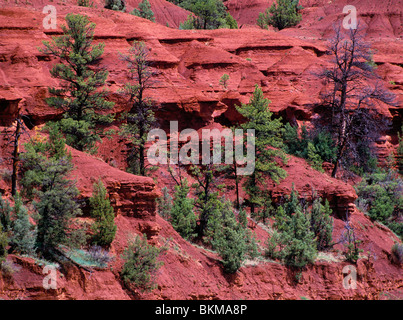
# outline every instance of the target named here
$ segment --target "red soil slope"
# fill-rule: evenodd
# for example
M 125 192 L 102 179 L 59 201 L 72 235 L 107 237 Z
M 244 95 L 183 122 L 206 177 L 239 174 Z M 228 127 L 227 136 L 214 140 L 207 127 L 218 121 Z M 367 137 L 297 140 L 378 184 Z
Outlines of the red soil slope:
M 61 33 L 60 25 L 68 12 L 87 14 L 96 25 L 95 41 L 106 43 L 101 65 L 110 71 L 106 87 L 114 93 L 126 82 L 126 66 L 119 60 L 118 52 L 126 53 L 134 39 L 145 41 L 158 75 L 154 87 L 147 93 L 158 105 L 157 115 L 163 128 L 167 128 L 170 120 L 179 120 L 180 129 L 187 127 L 198 129 L 208 126 L 220 127 L 240 118 L 234 106 L 247 102 L 256 83 L 262 87 L 274 113 L 294 122 L 310 121 L 315 116 L 313 109 L 323 85 L 313 74 L 329 62 L 326 52 L 326 40 L 330 33 L 332 22 L 342 17 L 340 13 L 345 1 L 301 1 L 304 6 L 303 19 L 299 27 L 277 32 L 245 27 L 239 30 L 183 31 L 165 27 L 166 20 L 175 27 L 186 12 L 161 0 L 150 1 L 157 18 L 157 24 L 123 13 L 102 9 L 98 1 L 95 8 L 83 8 L 64 2 L 55 2 L 58 14 L 58 29 L 44 30 L 42 9 L 48 2 L 36 0 L 31 4 L 16 4 L 1 0 L 0 19 L 0 126 L 9 125 L 13 115 L 18 112 L 28 116 L 33 126 L 60 117 L 60 112 L 48 107 L 42 100 L 48 96 L 47 87 L 59 85 L 50 75 L 49 70 L 56 61 L 40 53 L 37 49 L 41 42 Z M 121 256 L 130 234 L 146 233 L 153 244 L 170 246 L 158 276 L 158 289 L 139 298 L 166 299 L 299 299 L 303 296 L 314 299 L 379 299 L 384 291 L 391 296 L 399 294 L 403 280 L 402 268 L 391 262 L 391 247 L 397 238 L 381 225 L 372 222 L 354 207 L 355 193 L 351 186 L 312 169 L 304 160 L 292 157 L 285 167 L 289 175 L 280 185 L 270 187 L 274 195 L 289 194 L 293 182 L 299 193 L 309 195 L 313 188 L 330 201 L 336 213 L 343 213 L 347 207 L 367 255 L 371 251 L 371 257 L 359 260 L 358 266 L 358 290 L 345 290 L 342 285 L 344 265 L 337 247 L 302 274 L 301 284 L 295 284 L 293 277 L 284 266 L 264 259 L 247 263 L 236 276 L 225 275 L 222 271 L 217 255 L 183 240 L 168 223 L 156 214 L 153 200 L 159 193 L 159 187 L 171 184 L 165 167 L 159 168 L 157 188 L 151 179 L 136 177 L 121 171 L 124 167 L 125 144 L 117 136 L 100 145 L 98 159 L 74 150 L 75 177 L 84 200 L 91 196 L 91 185 L 99 177 L 106 183 L 115 208 L 118 232 L 111 251 L 116 257 L 110 269 L 88 271 L 72 266 L 63 274 L 57 290 L 46 291 L 41 285 L 42 269 L 34 260 L 12 256 L 8 258 L 21 267 L 11 278 L 0 277 L 0 297 L 35 299 L 45 298 L 66 299 L 131 299 L 119 280 L 118 273 L 122 265 Z M 367 38 L 377 50 L 374 59 L 384 83 L 396 94 L 399 102 L 397 107 L 380 106 L 379 111 L 394 121 L 395 127 L 379 143 L 379 149 L 386 155 L 396 143 L 396 132 L 401 122 L 403 95 L 402 47 L 398 20 L 402 17 L 400 8 L 384 1 L 375 14 L 376 1 L 356 1 L 351 3 L 357 6 L 367 24 Z M 259 1 L 229 1 L 225 2 L 241 24 L 254 23 L 254 16 L 265 3 Z M 263 246 L 268 233 L 267 228 L 250 220 L 250 226 Z M 128 109 L 126 98 L 113 93 L 110 98 L 117 103 L 113 112 L 121 112 Z M 344 227 L 340 214 L 335 215 L 334 237 L 338 239 Z M 228 91 L 219 85 L 219 79 L 225 73 L 230 75 Z M 10 191 L 9 182 L 0 180 L 0 191 L 6 194 Z M 391 27 L 381 34 L 375 31 L 389 21 Z M 1 140 L 2 157 L 6 158 L 10 151 Z M 128 2 L 129 9 L 140 1 Z

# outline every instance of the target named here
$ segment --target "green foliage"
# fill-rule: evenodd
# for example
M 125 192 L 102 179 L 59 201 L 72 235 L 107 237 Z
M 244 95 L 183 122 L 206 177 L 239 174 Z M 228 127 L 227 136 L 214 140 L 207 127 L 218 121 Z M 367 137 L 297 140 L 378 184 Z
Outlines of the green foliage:
M 153 11 L 151 10 L 151 6 L 148 0 L 144 0 L 139 3 L 138 9 L 135 8 L 130 14 L 146 19 L 151 20 L 149 21 L 155 22 L 155 19 Z
M 312 142 L 308 142 L 307 151 L 307 159 L 310 164 L 314 169 L 319 171 L 323 171 L 322 166 L 322 160 L 320 156 L 315 152 L 317 152 L 315 147 L 313 143 Z
M 163 218 L 168 221 L 171 219 L 171 213 L 173 205 L 173 199 L 170 195 L 167 187 L 165 187 L 161 189 L 162 193 L 162 196 L 157 199 L 157 206 L 158 214 Z
M 222 1 L 218 0 L 184 0 L 177 3 L 181 7 L 194 13 L 195 17 L 188 16 L 188 18 L 185 22 L 180 25 L 180 29 L 215 29 L 227 26 L 226 21 L 230 22 L 233 27 L 235 22 L 229 20 L 232 20 L 227 17 L 226 9 Z
M 248 222 L 246 210 L 245 210 L 242 208 L 240 208 L 238 216 L 238 220 L 241 225 L 245 228 L 247 228 L 248 224 Z
M 392 171 L 378 171 L 380 172 L 365 175 L 360 183 L 355 187 L 358 195 L 357 205 L 363 212 L 368 214 L 371 219 L 380 221 L 381 222 L 393 230 L 401 239 L 403 235 L 403 224 L 401 221 L 401 217 L 403 210 L 403 180 L 399 175 Z
M 227 12 L 226 19 L 225 18 L 226 26 L 230 29 L 238 29 L 238 24 L 237 22 L 232 16 L 229 12 Z
M 243 104 L 240 106 L 236 106 L 237 111 L 246 119 L 245 123 L 241 124 L 241 128 L 245 131 L 252 129 L 255 130 L 255 171 L 245 179 L 244 188 L 249 197 L 248 201 L 251 208 L 251 214 L 255 213 L 255 207 L 261 207 L 266 196 L 263 190 L 269 178 L 276 182 L 286 177 L 286 171 L 278 166 L 275 160 L 278 156 L 284 163 L 286 155 L 279 149 L 283 147 L 283 142 L 282 138 L 283 130 L 281 119 L 273 119 L 268 106 L 270 101 L 264 97 L 262 89 L 256 85 L 255 90 L 250 100 L 249 104 Z
M 256 243 L 247 229 L 240 221 L 237 221 L 230 202 L 220 198 L 221 205 L 219 227 L 215 229 L 214 235 L 212 241 L 213 248 L 215 248 L 221 257 L 225 272 L 230 273 L 235 273 L 240 268 L 243 261 L 248 257 L 253 258 L 257 256 L 258 254 Z
M 34 227 L 29 220 L 28 210 L 23 204 L 21 198 L 17 192 L 15 199 L 15 204 L 13 210 L 13 217 L 11 225 L 11 234 L 9 238 L 9 242 L 12 252 L 22 254 L 33 255 L 35 251 L 35 247 L 36 231 Z
M 401 127 L 401 131 L 402 132 L 398 133 L 398 137 L 399 143 L 396 152 L 396 159 L 398 171 L 402 176 L 403 174 L 403 126 Z
M 297 210 L 299 207 L 301 210 L 301 206 L 299 200 L 299 196 L 298 191 L 295 190 L 295 187 L 293 183 L 292 185 L 292 189 L 290 195 L 287 199 L 286 203 L 284 205 L 284 209 L 285 213 L 289 216 L 293 215 Z
M 391 251 L 391 252 L 394 257 L 399 264 L 403 264 L 403 244 L 400 244 L 396 243 L 392 246 Z
M 269 24 L 270 25 L 280 30 L 297 25 L 301 20 L 301 15 L 298 11 L 302 8 L 298 4 L 299 0 L 277 0 L 277 3 L 273 2 L 272 6 L 263 13 L 259 13 L 259 16 L 257 21 L 257 25 L 266 30 Z
M 219 82 L 221 86 L 225 89 L 229 88 L 228 87 L 228 85 L 229 75 L 225 73 L 224 73 L 221 77 Z
M 78 6 L 88 7 L 92 7 L 93 5 L 93 1 L 87 0 L 78 0 L 77 3 Z
M 7 231 L 10 229 L 11 225 L 11 215 L 12 209 L 8 200 L 6 198 L 5 201 L 2 197 L 1 192 L 0 194 L 0 224 L 2 227 L 3 231 Z
M 305 267 L 308 263 L 314 263 L 317 255 L 317 251 L 316 246 L 315 237 L 312 231 L 310 231 L 310 223 L 308 217 L 298 208 L 296 212 L 292 217 L 290 227 L 288 231 L 288 235 L 291 239 L 290 243 L 287 245 L 284 256 L 284 261 L 286 265 L 293 267 L 301 268 Z
M 196 225 L 196 217 L 193 211 L 193 200 L 189 198 L 190 186 L 189 188 L 187 179 L 182 180 L 180 185 L 175 186 L 175 190 L 173 204 L 171 212 L 171 223 L 173 227 L 183 238 L 188 239 L 193 237 L 195 231 Z
M 125 261 L 120 275 L 126 287 L 134 293 L 137 289 L 143 292 L 146 291 L 152 291 L 156 286 L 155 280 L 158 269 L 162 266 L 163 262 L 158 262 L 158 258 L 164 249 L 155 247 L 149 244 L 145 235 L 142 237 L 138 236 L 129 242 L 128 246 L 125 250 L 122 257 Z
M 303 213 L 300 203 L 295 207 L 297 208 L 291 210 L 294 206 L 294 204 L 286 204 L 288 208 L 287 211 L 293 211 L 292 216 L 288 215 L 282 206 L 279 206 L 273 226 L 275 229 L 273 233 L 268 239 L 266 243 L 266 256 L 270 257 L 270 258 L 282 260 L 285 264 L 291 267 L 300 269 L 304 268 L 307 264 L 314 263 L 317 255 L 317 245 L 315 240 L 315 236 L 310 227 L 310 216 Z
M 272 216 L 274 215 L 275 209 L 272 203 L 271 199 L 269 195 L 265 195 L 261 206 L 257 212 L 252 214 L 252 217 L 256 219 L 257 221 L 261 221 L 264 224 L 266 224 L 267 219 Z
M 316 238 L 316 246 L 318 251 L 322 251 L 327 249 L 331 247 L 333 243 L 332 241 L 333 225 L 333 218 L 331 217 L 332 211 L 329 206 L 329 202 L 326 200 L 324 205 L 321 204 L 322 200 L 323 199 L 319 198 L 314 200 L 312 207 L 310 216 L 311 218 L 310 222 L 312 230 Z
M 38 48 L 42 52 L 59 58 L 61 62 L 56 64 L 50 71 L 52 77 L 62 80 L 62 88 L 48 88 L 52 96 L 46 100 L 49 105 L 64 110 L 64 119 L 72 119 L 61 125 L 60 129 L 66 129 L 67 142 L 80 151 L 91 150 L 93 144 L 80 140 L 89 135 L 93 137 L 87 138 L 91 142 L 99 139 L 99 133 L 94 129 L 97 122 L 108 123 L 112 122 L 112 116 L 99 116 L 96 112 L 109 110 L 113 107 L 114 103 L 106 100 L 107 93 L 103 88 L 108 75 L 107 70 L 93 68 L 99 61 L 104 51 L 104 43 L 92 45 L 94 34 L 95 24 L 90 22 L 87 16 L 69 14 L 65 17 L 67 25 L 62 25 L 63 36 L 53 37 L 52 41 L 43 41 L 45 48 Z
M 25 189 L 30 191 L 25 193 L 31 198 L 35 196 L 36 200 L 34 206 L 38 214 L 36 221 L 37 229 L 36 245 L 41 253 L 45 256 L 51 255 L 60 244 L 75 245 L 73 239 L 81 240 L 70 227 L 72 219 L 82 212 L 75 200 L 78 194 L 78 190 L 75 186 L 75 182 L 67 178 L 73 168 L 71 161 L 71 156 L 67 152 L 64 143 L 64 139 L 60 138 L 60 134 L 50 130 L 48 141 L 42 141 L 37 137 L 33 137 L 25 146 L 26 152 L 21 155 L 22 163 L 22 178 L 21 182 Z
M 125 12 L 126 9 L 125 2 L 124 0 L 105 0 L 105 6 L 103 6 L 107 9 L 112 9 L 110 10 Z
M 186 20 L 180 23 L 179 28 L 181 30 L 191 30 L 196 28 L 197 19 L 194 15 L 190 14 L 189 13 Z
M 297 127 L 292 127 L 288 122 L 284 128 L 283 138 L 284 140 L 284 151 L 289 154 L 304 158 L 310 163 L 313 168 L 319 171 L 323 171 L 322 166 L 323 161 L 334 162 L 336 157 L 336 147 L 329 133 L 325 131 L 313 132 L 315 131 L 309 132 L 304 124 L 301 128 L 301 132 L 299 135 Z
M 155 127 L 156 123 L 154 111 L 154 107 L 152 101 L 144 96 L 146 90 L 150 88 L 154 74 L 150 66 L 149 51 L 144 43 L 135 41 L 129 51 L 128 55 L 121 55 L 121 59 L 127 63 L 128 67 L 128 76 L 131 82 L 126 83 L 123 89 L 123 94 L 129 97 L 129 103 L 131 107 L 129 112 L 123 114 L 123 118 L 125 122 L 121 127 L 121 135 L 130 140 L 132 146 L 127 160 L 129 167 L 128 171 L 134 174 L 143 176 L 147 175 L 148 171 L 146 167 L 145 160 L 146 156 L 145 145 L 147 141 L 148 132 Z
M 95 223 L 93 225 L 93 229 L 94 233 L 92 241 L 96 245 L 104 247 L 109 247 L 115 237 L 117 227 L 116 226 L 114 220 L 114 211 L 107 196 L 107 190 L 101 180 L 99 180 L 98 183 L 94 183 L 93 188 L 93 196 L 89 199 L 91 207 L 91 216 L 95 219 Z
M 191 172 L 196 181 L 192 186 L 196 197 L 195 207 L 197 208 L 199 216 L 199 222 L 197 231 L 199 238 L 207 242 L 211 240 L 218 225 L 220 214 L 222 210 L 223 202 L 218 195 L 223 186 L 218 184 L 215 175 L 217 166 L 209 164 L 211 165 L 197 166 L 192 166 Z
M 56 130 L 64 133 L 66 144 L 78 150 L 82 150 L 87 151 L 92 154 L 95 154 L 97 151 L 96 142 L 102 141 L 97 131 L 93 125 L 89 122 L 84 120 L 75 120 L 71 118 L 64 118 L 57 122 L 49 122 L 45 125 L 48 127 L 52 126 Z
M 3 230 L 3 227 L 0 222 L 0 265 L 6 260 L 8 253 L 8 236 L 7 232 Z

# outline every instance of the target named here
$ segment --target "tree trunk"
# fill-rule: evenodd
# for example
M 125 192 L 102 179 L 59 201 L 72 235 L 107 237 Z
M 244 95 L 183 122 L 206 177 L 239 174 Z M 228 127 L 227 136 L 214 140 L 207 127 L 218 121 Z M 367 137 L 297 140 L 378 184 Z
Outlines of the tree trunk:
M 12 178 L 12 184 L 11 193 L 13 197 L 16 195 L 17 189 L 17 178 L 18 174 L 19 156 L 19 143 L 21 128 L 21 124 L 19 119 L 17 119 L 17 124 L 15 134 L 14 144 L 13 157 L 12 171 L 12 175 L 11 180 Z

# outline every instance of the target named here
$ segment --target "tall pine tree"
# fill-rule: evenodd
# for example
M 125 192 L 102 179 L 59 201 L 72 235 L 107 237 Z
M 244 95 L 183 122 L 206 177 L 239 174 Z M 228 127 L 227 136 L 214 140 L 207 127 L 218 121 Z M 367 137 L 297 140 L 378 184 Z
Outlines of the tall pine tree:
M 183 179 L 180 185 L 175 186 L 175 190 L 173 204 L 171 214 L 171 223 L 173 227 L 183 238 L 188 239 L 194 235 L 196 226 L 196 217 L 193 211 L 193 200 L 189 198 L 190 186 L 189 188 L 187 179 Z
M 101 68 L 94 68 L 99 62 L 104 50 L 104 43 L 92 44 L 94 36 L 95 23 L 91 23 L 87 16 L 68 14 L 65 19 L 67 25 L 61 25 L 63 35 L 55 37 L 50 41 L 43 41 L 45 48 L 38 48 L 42 52 L 56 57 L 61 60 L 50 71 L 52 77 L 61 80 L 61 88 L 48 88 L 51 95 L 47 100 L 48 105 L 64 110 L 64 118 L 58 124 L 66 137 L 67 144 L 81 151 L 87 150 L 94 151 L 96 141 L 100 140 L 99 131 L 95 124 L 103 124 L 112 122 L 112 117 L 100 114 L 112 108 L 114 103 L 106 100 L 107 91 L 103 88 L 109 72 Z
M 278 157 L 285 161 L 285 154 L 279 149 L 283 146 L 282 135 L 283 128 L 280 119 L 273 119 L 273 115 L 270 111 L 268 106 L 270 101 L 264 97 L 262 89 L 256 85 L 254 92 L 250 100 L 249 104 L 244 104 L 236 107 L 239 113 L 246 119 L 245 123 L 241 124 L 241 128 L 245 130 L 251 129 L 255 130 L 255 170 L 251 175 L 246 177 L 244 188 L 249 197 L 248 201 L 250 206 L 252 216 L 255 212 L 255 208 L 262 207 L 266 196 L 264 189 L 269 179 L 277 182 L 286 176 L 286 171 L 276 163 L 275 158 Z
M 107 190 L 101 180 L 97 181 L 99 182 L 93 184 L 93 195 L 90 199 L 91 211 L 91 215 L 95 220 L 93 227 L 94 234 L 92 239 L 94 244 L 105 247 L 109 247 L 115 237 L 116 230 L 117 228 L 114 221 L 114 211 L 107 196 Z

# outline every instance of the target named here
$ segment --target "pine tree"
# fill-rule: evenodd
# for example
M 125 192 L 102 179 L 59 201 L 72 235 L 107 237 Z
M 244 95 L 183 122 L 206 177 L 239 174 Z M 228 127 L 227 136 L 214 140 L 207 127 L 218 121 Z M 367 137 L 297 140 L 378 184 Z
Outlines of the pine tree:
M 226 9 L 222 1 L 218 0 L 185 0 L 180 3 L 181 7 L 194 13 L 195 17 L 193 20 L 193 24 L 192 29 L 216 29 L 226 25 L 226 20 L 227 14 Z
M 1 224 L 0 222 L 0 266 L 6 259 L 8 255 L 8 235 Z
M 125 4 L 125 0 L 105 0 L 105 6 L 103 6 L 107 9 L 112 9 L 110 10 L 125 12 L 126 8 Z
M 328 249 L 332 244 L 333 220 L 331 216 L 332 211 L 327 200 L 325 201 L 325 205 L 322 205 L 320 197 L 314 201 L 312 206 L 311 213 L 311 227 L 314 234 L 316 238 L 317 250 L 320 251 Z
M 238 218 L 240 224 L 245 228 L 247 228 L 248 224 L 248 222 L 246 210 L 245 211 L 242 207 L 239 211 Z
M 285 212 L 288 216 L 290 216 L 295 213 L 300 205 L 299 199 L 299 195 L 297 190 L 295 190 L 295 187 L 293 183 L 292 185 L 292 190 L 289 197 L 286 202 L 284 206 Z
M 175 190 L 173 204 L 171 212 L 171 223 L 173 227 L 183 238 L 187 239 L 191 238 L 194 234 L 196 226 L 196 217 L 193 211 L 193 201 L 189 197 L 190 188 L 188 185 L 187 179 L 183 179 L 180 185 L 175 186 Z
M 290 225 L 291 223 L 291 216 L 287 215 L 283 207 L 284 206 L 278 206 L 273 225 L 274 232 L 267 238 L 266 244 L 266 248 L 265 255 L 270 258 L 275 259 L 283 260 L 285 255 L 285 250 L 286 246 L 290 243 L 291 239 Z
M 238 29 L 238 24 L 237 22 L 232 16 L 229 12 L 227 12 L 226 19 L 225 19 L 227 27 L 230 29 Z
M 301 268 L 305 267 L 308 263 L 314 263 L 317 255 L 317 251 L 316 246 L 315 237 L 313 233 L 310 229 L 310 223 L 308 218 L 302 211 L 300 207 L 298 207 L 294 215 L 292 216 L 290 228 L 288 231 L 291 239 L 285 250 L 284 259 L 285 264 L 292 267 Z
M 307 151 L 307 159 L 309 163 L 314 169 L 319 171 L 323 171 L 322 166 L 322 162 L 323 162 L 321 158 L 317 153 L 316 149 L 313 143 L 312 142 L 308 142 Z
M 125 261 L 120 275 L 126 287 L 133 292 L 137 290 L 144 292 L 145 291 L 152 291 L 156 286 L 156 273 L 163 263 L 157 260 L 159 256 L 165 249 L 155 247 L 149 244 L 145 235 L 142 237 L 138 236 L 133 240 L 129 241 L 129 246 L 125 249 L 122 257 Z
M 277 0 L 277 3 L 273 2 L 272 6 L 263 13 L 259 13 L 257 24 L 262 28 L 266 29 L 269 24 L 280 30 L 293 26 L 297 25 L 301 20 L 301 15 L 298 11 L 302 8 L 298 5 L 299 0 Z
M 155 19 L 153 11 L 151 10 L 151 6 L 148 0 L 143 0 L 143 1 L 139 3 L 138 9 L 135 8 L 130 14 L 146 19 L 151 20 L 149 21 L 155 22 Z
M 0 194 L 0 224 L 1 224 L 4 231 L 8 231 L 10 229 L 11 225 L 11 215 L 12 209 L 8 200 L 6 199 L 4 200 L 1 193 Z
M 276 157 L 280 157 L 285 162 L 285 156 L 282 151 L 277 149 L 282 148 L 282 133 L 283 129 L 280 119 L 272 119 L 272 114 L 269 110 L 268 105 L 270 101 L 264 98 L 262 89 L 256 85 L 255 90 L 250 100 L 249 104 L 238 106 L 236 108 L 240 114 L 246 118 L 246 122 L 241 125 L 241 128 L 245 130 L 251 129 L 255 130 L 255 151 L 256 155 L 255 162 L 255 170 L 246 180 L 244 186 L 245 190 L 249 197 L 248 201 L 251 209 L 251 214 L 255 213 L 255 207 L 262 207 L 265 197 L 263 190 L 268 179 L 272 179 L 275 183 L 286 176 L 286 171 L 279 167 L 275 160 Z
M 30 255 L 34 254 L 35 249 L 36 231 L 35 227 L 30 222 L 27 208 L 23 204 L 21 198 L 17 192 L 15 199 L 15 204 L 13 210 L 13 220 L 11 224 L 11 235 L 9 241 L 11 247 L 11 251 L 17 253 Z
M 228 273 L 235 273 L 240 268 L 243 261 L 248 257 L 253 258 L 257 256 L 258 254 L 256 243 L 254 239 L 248 231 L 246 227 L 243 226 L 241 222 L 237 221 L 229 201 L 222 199 L 221 214 L 219 227 L 215 231 L 212 241 L 213 248 L 216 249 L 222 259 L 222 262 L 224 267 L 224 271 Z
M 75 182 L 67 178 L 73 167 L 71 160 L 71 156 L 67 151 L 64 144 L 64 139 L 60 138 L 59 134 L 52 130 L 49 133 L 49 139 L 44 142 L 35 137 L 25 144 L 25 148 L 26 152 L 21 155 L 22 161 L 22 183 L 31 199 L 34 195 L 37 200 L 33 203 L 38 215 L 37 222 L 37 229 L 36 246 L 42 255 L 51 259 L 60 244 L 70 246 L 74 245 L 73 240 L 77 233 L 70 228 L 71 220 L 82 212 L 75 200 L 78 194 L 78 190 L 75 186 Z
M 229 75 L 225 73 L 221 76 L 221 77 L 219 82 L 222 87 L 226 90 L 227 90 L 228 86 Z
M 114 211 L 107 196 L 107 190 L 101 180 L 97 181 L 99 182 L 93 184 L 93 194 L 90 199 L 91 211 L 91 215 L 95 220 L 93 227 L 94 234 L 92 240 L 94 244 L 105 247 L 109 247 L 113 240 L 114 240 L 117 228 L 114 221 Z
M 161 189 L 162 193 L 162 196 L 157 199 L 157 202 L 158 212 L 161 217 L 169 221 L 171 217 L 171 213 L 173 204 L 172 203 L 173 199 L 170 195 L 167 187 L 165 187 Z
M 219 196 L 219 191 L 223 186 L 218 185 L 218 181 L 214 174 L 215 172 L 215 166 L 211 164 L 199 167 L 193 166 L 191 172 L 196 181 L 192 186 L 195 190 L 196 199 L 195 206 L 199 212 L 198 237 L 201 239 L 206 236 L 206 240 L 210 239 L 214 231 L 215 227 L 221 207 Z
M 108 75 L 107 71 L 103 69 L 97 69 L 93 68 L 99 61 L 104 51 L 104 43 L 92 45 L 94 34 L 95 24 L 90 22 L 87 16 L 69 14 L 65 17 L 67 25 L 62 25 L 63 36 L 53 37 L 52 41 L 43 41 L 45 48 L 38 49 L 42 52 L 59 58 L 61 62 L 55 65 L 50 72 L 53 77 L 61 80 L 62 88 L 48 88 L 52 96 L 46 100 L 49 105 L 64 110 L 64 119 L 59 122 L 60 128 L 66 136 L 68 144 L 81 151 L 87 150 L 94 151 L 96 141 L 100 140 L 99 133 L 95 127 L 97 123 L 109 123 L 113 120 L 111 116 L 103 116 L 95 112 L 110 110 L 114 104 L 106 100 L 107 93 L 103 88 Z

